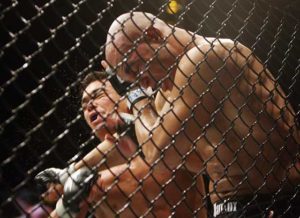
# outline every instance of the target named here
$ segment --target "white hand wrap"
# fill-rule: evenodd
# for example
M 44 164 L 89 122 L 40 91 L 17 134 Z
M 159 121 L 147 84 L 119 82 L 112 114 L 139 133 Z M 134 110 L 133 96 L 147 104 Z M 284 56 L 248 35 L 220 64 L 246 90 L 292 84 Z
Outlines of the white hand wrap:
M 70 175 L 74 172 L 75 172 L 75 163 L 72 163 L 71 165 L 64 169 L 54 168 L 49 168 L 42 171 L 35 176 L 35 180 L 38 184 L 43 186 L 47 186 L 48 183 L 59 183 L 63 185 L 64 185 Z

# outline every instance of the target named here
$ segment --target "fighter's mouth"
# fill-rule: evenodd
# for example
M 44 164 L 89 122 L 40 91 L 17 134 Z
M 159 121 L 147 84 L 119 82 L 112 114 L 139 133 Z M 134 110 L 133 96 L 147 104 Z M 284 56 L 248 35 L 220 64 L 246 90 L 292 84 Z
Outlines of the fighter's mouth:
M 96 120 L 98 117 L 98 113 L 93 113 L 90 117 L 90 121 L 92 122 Z

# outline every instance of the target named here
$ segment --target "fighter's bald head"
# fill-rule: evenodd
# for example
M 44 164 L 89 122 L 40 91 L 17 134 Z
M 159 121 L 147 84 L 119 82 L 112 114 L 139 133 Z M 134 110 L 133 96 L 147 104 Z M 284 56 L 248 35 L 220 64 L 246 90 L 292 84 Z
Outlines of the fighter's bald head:
M 115 60 L 117 56 L 122 57 L 136 41 L 143 40 L 150 35 L 146 34 L 148 29 L 155 26 L 159 30 L 163 29 L 166 25 L 164 22 L 153 15 L 149 13 L 139 12 L 130 12 L 132 13 L 127 13 L 120 16 L 113 22 L 109 29 L 107 37 L 106 46 L 106 58 L 109 63 L 113 65 L 117 64 L 118 61 Z M 152 34 L 153 37 L 159 37 L 161 36 L 156 36 Z

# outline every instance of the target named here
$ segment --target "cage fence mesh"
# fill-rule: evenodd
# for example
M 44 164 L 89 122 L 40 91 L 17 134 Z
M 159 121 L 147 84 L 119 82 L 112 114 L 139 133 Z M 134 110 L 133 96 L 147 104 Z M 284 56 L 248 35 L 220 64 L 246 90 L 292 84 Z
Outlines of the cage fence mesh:
M 106 1 L 86 0 L 3 0 L 0 4 L 1 68 L 0 85 L 1 104 L 0 123 L 1 166 L 0 177 L 0 217 L 55 217 L 53 211 L 57 210 L 56 200 L 50 203 L 41 198 L 42 191 L 34 179 L 39 172 L 52 167 L 63 169 L 92 153 L 104 138 L 98 138 L 86 123 L 90 124 L 102 114 L 91 101 L 98 101 L 106 105 L 108 117 L 105 121 L 109 123 L 109 117 L 122 112 L 117 111 L 139 83 L 143 83 L 143 72 L 135 72 L 135 65 L 126 63 L 135 51 L 140 63 L 148 67 L 153 63 L 160 67 L 162 76 L 158 79 L 157 75 L 149 70 L 150 80 L 157 83 L 146 105 L 133 116 L 129 116 L 130 125 L 102 128 L 107 133 L 114 131 L 121 133 L 114 146 L 107 153 L 97 150 L 101 160 L 92 164 L 84 163 L 85 173 L 93 177 L 82 181 L 71 173 L 67 173 L 67 183 L 75 183 L 79 187 L 70 201 L 66 203 L 67 194 L 56 190 L 63 202 L 67 212 L 63 217 L 170 217 L 213 217 L 219 215 L 230 217 L 230 212 L 237 212 L 236 217 L 247 217 L 254 213 L 261 217 L 268 215 L 272 217 L 299 217 L 299 187 L 300 177 L 299 146 L 299 128 L 298 124 L 300 84 L 299 1 L 241 0 L 154 0 L 150 1 L 134 0 L 110 0 Z M 162 66 L 166 60 L 158 55 L 154 61 L 143 57 L 144 53 L 137 49 L 144 40 L 150 45 L 145 31 L 137 38 L 130 40 L 131 35 L 121 28 L 120 32 L 128 36 L 131 43 L 131 53 L 122 51 L 121 68 L 137 74 L 132 84 L 126 84 L 114 75 L 103 75 L 97 72 L 102 70 L 101 61 L 105 59 L 105 46 L 110 25 L 120 14 L 136 11 L 147 12 L 165 21 L 168 25 L 181 28 L 194 40 L 196 36 L 215 37 L 214 43 L 219 43 L 224 47 L 221 38 L 231 39 L 235 46 L 228 50 L 229 55 L 222 59 L 213 48 L 198 51 L 206 58 L 194 65 L 200 70 L 204 64 L 209 72 L 213 71 L 217 74 L 210 79 L 200 78 L 208 89 L 198 94 L 200 100 L 190 107 L 189 100 L 183 98 L 185 87 L 195 88 L 187 82 L 181 88 L 172 83 L 178 93 L 177 100 L 182 102 L 190 113 L 183 119 L 173 111 L 176 100 L 172 102 L 159 86 L 170 78 L 170 69 L 178 69 L 175 74 L 187 74 L 177 65 L 182 57 L 167 49 L 167 39 L 175 36 L 173 31 L 168 37 L 160 38 L 160 48 L 155 47 L 155 54 L 161 52 L 174 59 L 169 69 Z M 240 58 L 247 62 L 236 75 L 223 64 L 235 58 L 231 57 L 238 45 L 238 41 L 251 50 L 251 56 Z M 254 82 L 243 74 L 253 56 L 260 58 L 263 68 L 259 73 L 250 68 L 258 78 Z M 137 135 L 137 150 L 128 154 L 122 148 L 122 138 Z M 150 110 L 158 115 L 156 125 L 143 122 L 146 109 L 151 105 Z M 159 98 L 171 106 L 163 113 L 158 113 L 153 99 Z M 164 122 L 172 113 L 174 125 L 182 124 L 170 133 Z M 155 144 L 154 134 L 171 138 L 163 147 Z M 94 81 L 104 82 L 92 93 L 84 90 Z M 108 79 L 123 97 L 116 99 L 109 89 Z M 228 103 L 237 116 L 230 117 L 222 112 Z M 224 65 L 217 67 L 210 63 L 209 55 L 213 56 Z M 212 90 L 218 86 L 224 92 L 223 97 L 214 95 Z M 247 129 L 245 135 L 235 131 L 237 123 Z M 218 108 L 211 112 L 208 98 L 213 102 L 218 101 Z M 200 111 L 211 118 L 207 121 L 199 121 Z M 82 81 L 91 71 L 94 77 L 84 85 Z M 120 71 L 116 64 L 109 62 L 111 72 Z M 91 202 L 86 199 L 92 191 L 97 197 Z M 191 146 L 184 150 L 178 144 L 176 140 Z M 267 93 L 263 99 L 256 89 L 260 88 Z M 222 84 L 222 77 L 230 78 L 228 84 Z M 87 203 L 81 209 L 78 216 L 79 202 Z M 260 109 L 251 109 L 251 104 L 260 105 Z M 242 101 L 237 105 L 232 93 Z M 152 151 L 160 154 L 153 160 Z M 186 81 L 192 81 L 194 71 Z M 190 41 L 188 46 L 193 46 L 196 41 Z M 242 85 L 251 89 L 244 92 Z M 212 128 L 215 135 L 208 135 Z M 203 164 L 195 167 L 192 162 Z M 266 69 L 273 73 L 265 75 Z M 140 94 L 144 101 L 146 93 Z M 58 183 L 56 176 L 52 183 Z M 252 124 L 246 117 L 251 116 Z M 189 125 L 197 128 L 189 130 Z M 133 147 L 125 143 L 128 149 Z

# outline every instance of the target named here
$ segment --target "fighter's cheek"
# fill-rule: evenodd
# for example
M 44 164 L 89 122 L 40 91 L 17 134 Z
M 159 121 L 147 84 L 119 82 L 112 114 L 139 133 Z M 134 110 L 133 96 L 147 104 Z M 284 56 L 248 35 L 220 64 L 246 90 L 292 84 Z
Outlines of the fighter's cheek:
M 86 114 L 82 115 L 84 116 L 84 119 L 89 126 L 90 126 L 89 116 Z
M 114 97 L 110 95 L 106 95 L 108 96 L 103 97 L 97 101 L 96 100 L 96 105 L 99 105 L 101 108 L 101 106 L 104 107 L 108 107 L 115 104 L 116 103 L 112 100 L 113 98 Z

